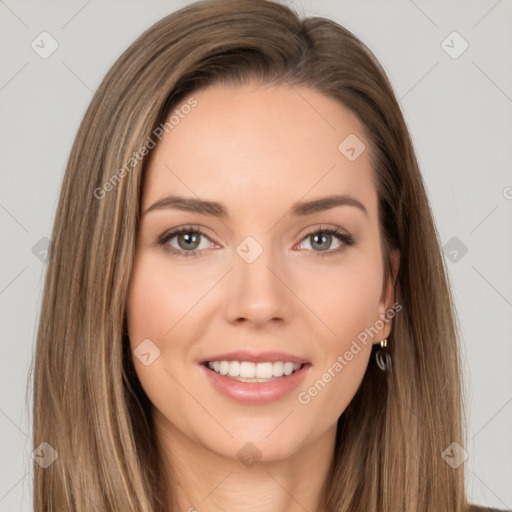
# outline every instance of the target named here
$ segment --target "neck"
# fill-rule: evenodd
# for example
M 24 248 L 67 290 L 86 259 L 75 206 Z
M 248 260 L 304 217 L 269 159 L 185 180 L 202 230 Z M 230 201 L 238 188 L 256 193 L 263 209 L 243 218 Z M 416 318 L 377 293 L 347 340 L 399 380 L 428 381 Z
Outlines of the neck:
M 333 460 L 336 426 L 312 442 L 306 443 L 289 457 L 277 460 L 266 460 L 263 453 L 258 461 L 259 451 L 252 445 L 247 445 L 239 452 L 245 442 L 230 441 L 236 447 L 232 457 L 225 456 L 189 438 L 167 423 L 164 428 L 157 423 L 158 436 L 161 441 L 168 484 L 168 503 L 173 503 L 168 512 L 186 511 L 191 512 L 260 512 L 325 512 L 326 480 Z

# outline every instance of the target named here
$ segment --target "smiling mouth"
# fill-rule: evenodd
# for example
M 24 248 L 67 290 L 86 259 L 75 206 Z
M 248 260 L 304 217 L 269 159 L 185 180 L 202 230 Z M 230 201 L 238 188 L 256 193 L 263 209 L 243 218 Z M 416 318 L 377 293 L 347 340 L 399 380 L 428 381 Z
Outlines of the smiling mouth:
M 262 383 L 285 378 L 299 371 L 310 363 L 302 364 L 285 361 L 255 363 L 247 361 L 224 361 L 207 361 L 203 363 L 205 367 L 214 372 L 225 377 L 241 382 L 252 383 Z

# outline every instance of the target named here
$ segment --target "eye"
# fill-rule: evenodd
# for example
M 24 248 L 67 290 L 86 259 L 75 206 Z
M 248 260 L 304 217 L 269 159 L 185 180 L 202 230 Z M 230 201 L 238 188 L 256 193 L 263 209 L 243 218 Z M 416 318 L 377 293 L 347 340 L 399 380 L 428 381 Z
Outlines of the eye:
M 193 226 L 184 226 L 164 233 L 158 241 L 158 244 L 167 252 L 182 257 L 198 256 L 202 254 L 202 250 L 211 248 L 215 245 L 205 233 L 197 227 Z M 310 247 L 303 247 L 304 242 L 298 245 L 299 249 L 305 248 L 319 256 L 325 256 L 339 254 L 349 246 L 354 245 L 354 240 L 351 235 L 339 228 L 334 227 L 324 228 L 320 227 L 308 232 L 302 240 L 308 242 Z M 338 239 L 338 246 L 332 249 L 332 243 Z M 202 244 L 202 238 L 205 239 Z
M 188 257 L 201 254 L 201 249 L 207 249 L 211 247 L 213 243 L 201 230 L 196 227 L 190 227 L 184 226 L 166 233 L 159 239 L 158 243 L 167 252 L 180 256 Z M 208 242 L 204 242 L 201 247 L 201 238 L 205 238 Z M 175 239 L 176 239 L 174 243 L 170 243 Z
M 331 228 L 318 228 L 307 233 L 303 240 L 308 240 L 310 248 L 306 247 L 308 250 L 312 250 L 319 256 L 325 256 L 338 254 L 345 250 L 349 246 L 354 245 L 354 240 L 351 235 L 339 228 L 329 227 Z M 331 250 L 329 250 L 332 244 L 336 239 L 340 242 L 337 247 Z

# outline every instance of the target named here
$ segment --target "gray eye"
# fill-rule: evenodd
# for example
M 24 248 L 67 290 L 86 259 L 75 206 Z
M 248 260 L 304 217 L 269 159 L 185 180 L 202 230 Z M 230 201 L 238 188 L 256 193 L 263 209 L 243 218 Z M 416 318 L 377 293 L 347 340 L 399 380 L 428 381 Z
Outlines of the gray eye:
M 200 241 L 201 235 L 194 233 L 182 233 L 172 238 L 177 238 L 179 248 L 184 250 L 189 249 L 193 250 L 197 249 Z

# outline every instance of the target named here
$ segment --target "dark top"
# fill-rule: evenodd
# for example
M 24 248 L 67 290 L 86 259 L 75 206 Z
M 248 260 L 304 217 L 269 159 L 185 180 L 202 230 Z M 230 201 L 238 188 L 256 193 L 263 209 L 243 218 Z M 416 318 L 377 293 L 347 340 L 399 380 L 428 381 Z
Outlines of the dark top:
M 483 506 L 473 505 L 472 505 L 470 509 L 470 512 L 512 512 L 512 511 L 508 510 L 491 508 Z

